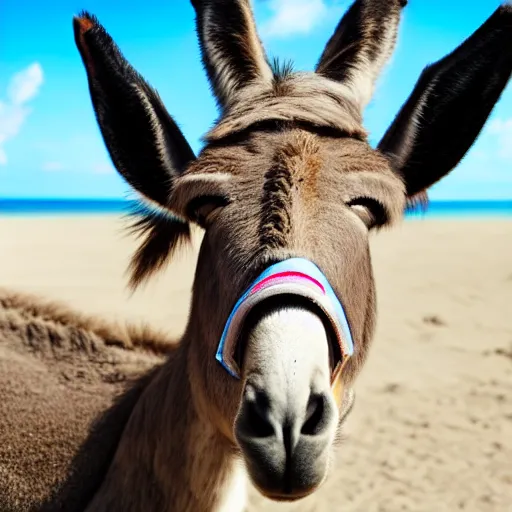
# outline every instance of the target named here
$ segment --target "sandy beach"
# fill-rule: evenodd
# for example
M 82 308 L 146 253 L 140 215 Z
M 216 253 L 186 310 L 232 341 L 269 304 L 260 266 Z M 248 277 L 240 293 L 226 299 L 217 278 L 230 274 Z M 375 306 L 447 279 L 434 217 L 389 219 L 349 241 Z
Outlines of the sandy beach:
M 335 469 L 320 491 L 304 501 L 279 506 L 251 492 L 250 512 L 263 511 L 452 512 L 457 510 L 480 512 L 512 512 L 512 219 L 503 219 L 440 219 L 410 220 L 391 231 L 373 235 L 372 246 L 379 305 L 378 327 L 370 357 L 356 385 L 357 403 L 347 423 L 346 439 L 339 451 Z M 159 276 L 133 295 L 128 292 L 124 272 L 136 242 L 123 232 L 123 222 L 115 216 L 81 216 L 72 217 L 0 217 L 0 285 L 60 300 L 86 312 L 133 321 L 142 320 L 178 336 L 185 324 L 195 263 L 195 248 L 185 251 Z

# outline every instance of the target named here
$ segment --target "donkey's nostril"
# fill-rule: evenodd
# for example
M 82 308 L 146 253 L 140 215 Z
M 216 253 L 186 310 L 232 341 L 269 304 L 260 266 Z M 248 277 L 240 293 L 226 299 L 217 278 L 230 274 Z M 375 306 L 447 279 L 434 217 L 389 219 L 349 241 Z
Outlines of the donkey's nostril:
M 313 436 L 321 433 L 328 424 L 328 415 L 326 409 L 327 398 L 322 394 L 312 394 L 310 397 L 307 405 L 305 421 L 301 429 L 301 434 Z
M 265 415 L 255 402 L 251 404 L 247 404 L 247 408 L 245 428 L 247 434 L 251 434 L 255 437 L 268 437 L 274 435 L 274 430 L 266 414 Z
M 248 384 L 246 388 L 244 405 L 240 417 L 241 421 L 239 427 L 244 431 L 245 435 L 257 438 L 262 438 L 271 436 L 275 434 L 274 428 L 270 421 L 270 405 L 268 397 L 264 392 L 258 391 Z

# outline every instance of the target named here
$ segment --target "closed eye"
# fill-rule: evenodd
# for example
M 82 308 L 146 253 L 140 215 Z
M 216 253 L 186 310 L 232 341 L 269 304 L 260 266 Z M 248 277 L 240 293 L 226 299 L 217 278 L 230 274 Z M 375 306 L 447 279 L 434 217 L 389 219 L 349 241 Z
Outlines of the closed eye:
M 368 229 L 384 225 L 389 221 L 386 209 L 380 201 L 369 197 L 360 197 L 351 200 L 347 203 L 351 210 L 364 222 Z
M 212 222 L 219 211 L 229 203 L 227 198 L 220 196 L 199 196 L 190 201 L 186 209 L 187 217 L 192 221 L 205 228 Z

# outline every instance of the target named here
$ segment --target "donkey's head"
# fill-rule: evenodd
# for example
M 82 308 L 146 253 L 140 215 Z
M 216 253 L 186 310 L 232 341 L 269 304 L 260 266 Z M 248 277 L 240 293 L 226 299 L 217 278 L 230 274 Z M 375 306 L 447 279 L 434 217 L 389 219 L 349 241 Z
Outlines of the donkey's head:
M 370 232 L 400 220 L 407 204 L 425 196 L 425 191 L 456 166 L 475 140 L 510 77 L 512 66 L 512 6 L 500 7 L 485 24 L 450 55 L 425 69 L 412 93 L 376 149 L 370 147 L 360 120 L 380 71 L 394 49 L 403 0 L 357 0 L 342 19 L 312 73 L 298 73 L 270 66 L 257 34 L 248 0 L 192 0 L 204 64 L 221 111 L 220 119 L 206 137 L 206 145 L 197 159 L 156 93 L 126 61 L 98 21 L 86 13 L 74 20 L 76 41 L 86 67 L 92 99 L 102 133 L 117 170 L 151 206 L 137 224 L 146 238 L 132 262 L 132 284 L 137 284 L 165 262 L 180 242 L 188 238 L 190 222 L 205 229 L 197 267 L 190 320 L 185 341 L 196 409 L 242 453 L 252 479 L 261 492 L 276 499 L 291 499 L 307 495 L 325 479 L 336 434 L 352 403 L 351 385 L 365 358 L 374 327 L 375 296 L 368 240 Z

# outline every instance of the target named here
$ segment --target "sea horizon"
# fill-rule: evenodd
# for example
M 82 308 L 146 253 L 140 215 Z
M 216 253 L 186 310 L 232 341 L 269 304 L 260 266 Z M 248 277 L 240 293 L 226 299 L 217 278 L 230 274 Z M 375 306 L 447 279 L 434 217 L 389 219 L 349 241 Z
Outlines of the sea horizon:
M 114 215 L 136 213 L 139 202 L 134 200 L 115 198 L 0 198 L 0 216 L 55 216 L 78 215 Z M 406 218 L 429 217 L 512 217 L 512 199 L 506 200 L 455 200 L 437 200 L 433 199 L 425 208 L 420 205 L 406 211 Z

